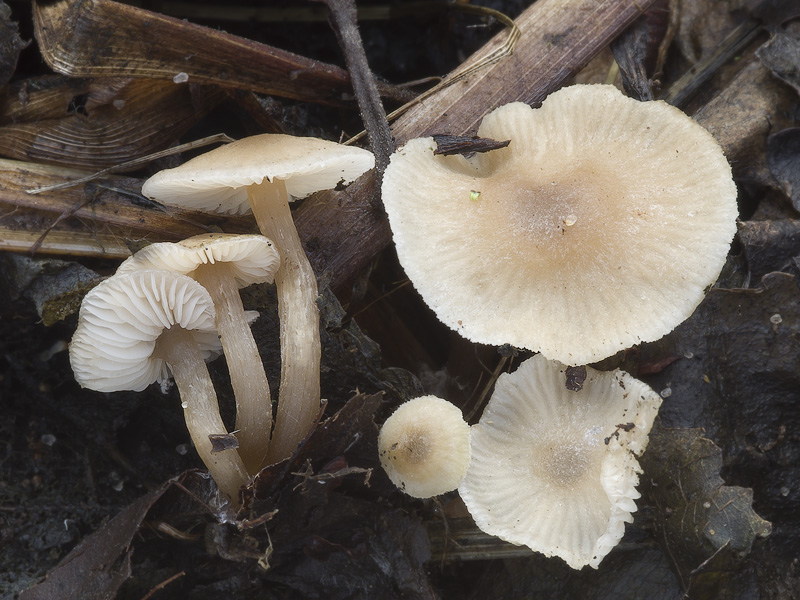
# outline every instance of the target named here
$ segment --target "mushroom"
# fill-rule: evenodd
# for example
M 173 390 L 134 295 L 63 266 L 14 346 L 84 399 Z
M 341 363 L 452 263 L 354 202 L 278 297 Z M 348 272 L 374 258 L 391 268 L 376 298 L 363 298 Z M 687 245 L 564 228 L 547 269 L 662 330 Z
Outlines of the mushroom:
M 247 472 L 236 450 L 213 451 L 209 436 L 228 433 L 219 413 L 216 394 L 204 361 L 219 354 L 220 346 L 214 323 L 214 307 L 208 292 L 191 278 L 169 271 L 145 270 L 111 277 L 92 289 L 82 301 L 77 328 L 69 347 L 70 361 L 77 381 L 83 387 L 102 392 L 128 390 L 141 391 L 153 382 L 167 379 L 171 370 L 180 394 L 187 427 L 196 449 L 222 494 L 238 505 L 238 491 L 248 480 Z
M 203 234 L 175 243 L 164 242 L 149 245 L 122 263 L 116 274 L 149 269 L 160 269 L 178 272 L 191 277 L 206 288 L 214 304 L 217 328 L 226 358 L 237 405 L 236 432 L 240 455 L 249 473 L 254 474 L 260 469 L 267 453 L 272 423 L 272 411 L 268 380 L 239 295 L 239 289 L 255 283 L 272 282 L 280 259 L 270 240 L 261 235 Z
M 455 490 L 465 475 L 470 460 L 469 427 L 458 408 L 445 400 L 434 396 L 423 396 L 404 403 L 387 419 L 380 431 L 378 442 L 379 457 L 383 468 L 394 484 L 405 493 L 415 498 L 428 498 Z
M 576 570 L 588 565 L 595 568 L 624 535 L 624 523 L 632 521 L 631 513 L 636 510 L 638 475 L 641 471 L 636 458 L 645 451 L 649 433 L 662 398 L 642 382 L 621 371 L 602 372 L 589 368 L 582 390 L 575 392 L 565 388 L 565 365 L 547 359 L 539 354 L 521 364 L 513 374 L 502 374 L 479 422 L 471 428 L 470 442 L 473 459 L 458 491 L 477 525 L 485 532 L 549 556 L 558 556 Z
M 521 103 L 506 104 L 486 116 L 477 132 L 480 137 L 511 141 L 508 147 L 471 157 L 434 155 L 434 138 L 412 139 L 393 155 L 383 178 L 382 194 L 401 264 L 418 291 L 442 321 L 472 342 L 528 348 L 572 366 L 600 360 L 634 344 L 660 338 L 690 316 L 722 269 L 735 229 L 737 190 L 720 146 L 708 132 L 676 108 L 661 102 L 640 102 L 626 97 L 609 85 L 577 85 L 552 93 L 537 110 Z
M 293 198 L 302 198 L 314 192 L 350 182 L 374 166 L 374 156 L 368 151 L 313 138 L 300 138 L 284 135 L 264 134 L 239 140 L 197 157 L 178 167 L 159 172 L 144 183 L 142 194 L 166 204 L 174 204 L 205 211 L 241 214 L 251 210 L 262 233 L 274 242 L 281 256 L 281 265 L 275 275 L 279 309 L 282 366 L 276 422 L 267 461 L 276 462 L 290 455 L 312 426 L 320 408 L 319 373 L 320 360 L 319 317 L 316 301 L 318 295 L 316 279 L 303 249 L 292 219 L 289 203 Z

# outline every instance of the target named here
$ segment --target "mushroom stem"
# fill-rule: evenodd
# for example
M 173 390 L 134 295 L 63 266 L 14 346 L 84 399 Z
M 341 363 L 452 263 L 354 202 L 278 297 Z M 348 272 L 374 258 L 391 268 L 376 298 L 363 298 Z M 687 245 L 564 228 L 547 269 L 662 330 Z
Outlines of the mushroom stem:
M 291 455 L 312 426 L 320 408 L 320 363 L 321 351 L 319 329 L 319 313 L 316 302 L 318 293 L 315 275 L 302 247 L 290 210 L 285 182 L 276 179 L 273 183 L 266 180 L 261 184 L 248 186 L 247 191 L 253 213 L 261 232 L 275 243 L 281 255 L 281 265 L 275 275 L 280 325 L 281 373 L 279 396 L 274 433 L 267 456 L 267 464 L 275 463 Z
M 241 459 L 235 450 L 227 450 L 211 453 L 212 445 L 208 435 L 228 433 L 219 413 L 216 394 L 205 363 L 202 356 L 189 332 L 178 326 L 174 326 L 164 331 L 158 339 L 155 352 L 171 367 L 181 398 L 186 424 L 196 449 L 222 494 L 230 499 L 234 506 L 239 505 L 239 489 L 248 482 L 248 475 Z
M 208 291 L 214 303 L 216 314 L 216 324 L 226 359 L 236 401 L 237 413 L 235 426 L 240 455 L 249 474 L 255 475 L 262 465 L 267 454 L 272 423 L 272 408 L 268 381 L 253 334 L 247 321 L 236 281 L 224 263 L 200 265 L 191 276 Z

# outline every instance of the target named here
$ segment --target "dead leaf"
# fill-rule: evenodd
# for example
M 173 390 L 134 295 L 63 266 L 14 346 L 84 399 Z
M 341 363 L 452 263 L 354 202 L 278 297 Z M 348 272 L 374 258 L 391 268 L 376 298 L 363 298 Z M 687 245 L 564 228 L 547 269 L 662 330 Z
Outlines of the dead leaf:
M 800 212 L 800 126 L 782 130 L 770 136 L 767 141 L 767 162 L 774 177 L 778 182 L 796 210 Z
M 149 510 L 172 483 L 168 483 L 137 500 L 95 532 L 88 536 L 76 547 L 49 573 L 44 581 L 22 592 L 19 596 L 20 600 L 103 600 L 115 597 L 119 587 L 131 576 L 131 542 Z
M 747 63 L 721 92 L 693 115 L 694 119 L 711 133 L 720 144 L 732 166 L 734 175 L 737 180 L 757 183 L 767 187 L 778 187 L 765 160 L 768 134 L 786 121 L 786 115 L 791 113 L 790 107 L 796 105 L 796 96 L 792 91 L 773 77 L 767 68 L 757 60 Z
M 762 62 L 773 74 L 793 87 L 796 91 L 800 92 L 800 35 L 780 32 L 772 35 L 770 39 L 757 50 L 756 54 Z
M 153 153 L 168 147 L 225 98 L 220 90 L 212 86 L 177 85 L 153 80 L 114 79 L 73 80 L 62 77 L 45 77 L 20 82 L 8 87 L 4 98 L 0 99 L 0 154 L 13 158 L 97 170 Z
M 21 50 L 28 46 L 28 42 L 24 42 L 19 36 L 17 23 L 11 21 L 11 10 L 5 2 L 0 1 L 0 88 L 6 84 L 11 78 L 15 72 L 18 58 Z
M 751 281 L 760 281 L 762 277 L 768 273 L 778 271 L 791 272 L 793 268 L 792 262 L 794 257 L 800 257 L 800 220 L 783 219 L 771 221 L 745 221 L 738 224 L 739 235 L 749 270 Z
M 768 537 L 773 527 L 752 510 L 753 489 L 725 485 L 720 475 L 722 464 L 722 452 L 713 442 L 703 437 L 701 429 L 666 429 L 656 426 L 651 433 L 648 449 L 641 460 L 645 475 L 641 486 L 657 509 L 656 523 L 666 553 L 674 563 L 685 589 L 689 587 L 693 570 L 719 552 L 731 552 L 737 559 L 748 555 L 755 539 Z
M 81 186 L 59 190 L 46 191 L 36 195 L 27 194 L 26 190 L 45 186 L 83 177 L 90 173 L 77 170 L 31 163 L 0 159 L 0 210 L 5 215 L 13 212 L 15 208 L 25 208 L 49 213 L 53 220 L 63 213 L 68 213 L 76 219 L 84 221 L 86 232 L 93 233 L 106 224 L 154 234 L 165 241 L 173 241 L 219 228 L 223 225 L 226 232 L 251 232 L 255 226 L 251 218 L 243 217 L 229 217 L 162 206 L 144 198 L 140 193 L 142 181 L 136 178 L 117 176 L 108 176 Z
M 35 34 L 45 61 L 57 72 L 74 77 L 145 77 L 173 81 L 176 77 L 187 82 L 233 87 L 305 101 L 343 105 L 351 104 L 344 99 L 351 93 L 350 81 L 346 71 L 338 67 L 309 59 L 286 51 L 136 7 L 107 0 L 60 0 L 34 3 Z M 408 101 L 409 93 L 383 84 L 381 93 Z

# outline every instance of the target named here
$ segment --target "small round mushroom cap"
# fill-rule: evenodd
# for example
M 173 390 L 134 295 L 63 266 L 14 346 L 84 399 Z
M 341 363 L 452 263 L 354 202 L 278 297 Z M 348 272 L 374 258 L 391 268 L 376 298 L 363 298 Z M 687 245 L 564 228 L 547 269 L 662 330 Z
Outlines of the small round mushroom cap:
M 508 104 L 485 116 L 477 135 L 511 143 L 508 147 L 471 157 L 434 155 L 434 138 L 413 139 L 393 155 L 383 178 L 382 194 L 401 264 L 418 291 L 441 320 L 472 342 L 526 348 L 573 366 L 597 361 L 635 344 L 661 338 L 691 314 L 720 273 L 736 230 L 737 194 L 730 168 L 717 141 L 687 115 L 661 101 L 640 102 L 624 96 L 612 86 L 577 85 L 552 93 L 537 110 L 521 103 Z
M 208 292 L 199 284 L 190 278 L 174 272 L 146 270 L 111 277 L 93 288 L 85 297 L 80 309 L 78 325 L 70 346 L 70 361 L 77 381 L 83 387 L 103 392 L 128 390 L 141 391 L 154 382 L 169 378 L 169 368 L 163 359 L 152 356 L 159 337 L 164 330 L 176 325 L 190 332 L 204 358 L 209 360 L 219 355 L 221 348 L 214 322 L 214 308 Z
M 143 195 L 167 204 L 176 204 L 201 211 L 234 214 L 245 214 L 251 212 L 246 189 L 250 185 L 278 179 L 285 180 L 287 190 L 291 198 L 303 198 L 319 190 L 332 189 L 341 184 L 349 183 L 374 166 L 374 155 L 366 150 L 315 138 L 308 138 L 277 134 L 262 134 L 241 139 L 208 152 L 190 160 L 178 167 L 161 171 L 146 181 L 142 189 Z
M 425 396 L 403 403 L 383 425 L 378 440 L 379 455 L 382 466 L 393 483 L 406 494 L 418 498 L 427 498 L 442 494 L 456 489 L 466 473 L 470 457 L 469 428 L 457 406 L 435 396 Z
M 480 420 L 471 430 L 472 460 L 459 492 L 476 523 L 483 531 L 515 544 L 525 545 L 548 556 L 558 556 L 576 570 L 588 565 L 595 568 L 624 535 L 624 522 L 631 522 L 636 506 L 639 467 L 636 457 L 644 453 L 649 432 L 662 398 L 643 383 L 620 371 L 602 372 L 588 368 L 582 391 L 572 392 L 565 387 L 565 366 L 537 355 L 520 365 L 516 373 L 500 375 L 493 395 Z
M 198 235 L 175 243 L 167 242 L 155 243 L 145 247 L 124 261 L 117 270 L 117 274 L 149 269 L 174 271 L 184 274 L 189 274 L 201 265 L 223 263 L 228 266 L 228 272 L 235 280 L 238 287 L 243 288 L 256 283 L 271 282 L 280 264 L 280 257 L 269 239 L 260 235 L 243 235 L 210 233 Z

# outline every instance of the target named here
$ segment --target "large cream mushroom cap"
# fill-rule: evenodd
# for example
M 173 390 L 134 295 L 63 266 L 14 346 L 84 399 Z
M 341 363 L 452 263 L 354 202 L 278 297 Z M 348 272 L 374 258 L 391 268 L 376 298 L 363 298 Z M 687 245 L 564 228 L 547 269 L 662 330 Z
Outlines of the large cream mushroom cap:
M 241 139 L 208 152 L 190 160 L 178 167 L 161 171 L 146 181 L 142 189 L 143 195 L 167 204 L 174 204 L 201 211 L 234 214 L 245 214 L 251 211 L 246 190 L 248 186 L 264 181 L 285 180 L 290 199 L 303 198 L 319 190 L 331 189 L 341 184 L 349 183 L 374 166 L 374 155 L 366 150 L 315 138 L 298 137 L 280 134 L 262 134 Z
M 163 359 L 153 355 L 157 341 L 164 330 L 176 325 L 190 332 L 203 357 L 208 361 L 219 355 L 222 350 L 215 325 L 213 304 L 207 291 L 195 281 L 178 273 L 163 271 L 146 270 L 112 277 L 99 284 L 84 297 L 79 314 L 78 326 L 70 344 L 70 361 L 77 381 L 83 387 L 103 392 L 128 390 L 141 391 L 154 382 L 169 379 L 170 369 Z
M 692 313 L 720 272 L 736 229 L 737 193 L 728 163 L 714 138 L 685 114 L 663 102 L 640 102 L 626 97 L 609 85 L 572 86 L 551 94 L 537 110 L 519 102 L 503 106 L 486 116 L 477 135 L 511 143 L 508 147 L 471 157 L 434 155 L 434 138 L 413 139 L 394 154 L 383 178 L 382 194 L 401 264 L 423 298 L 443 322 L 471 341 L 497 345 L 506 344 L 541 352 L 548 357 L 574 366 L 598 361 L 632 345 L 661 338 Z
M 470 459 L 469 428 L 457 406 L 435 396 L 424 396 L 404 402 L 386 421 L 381 429 L 378 440 L 379 457 L 384 470 L 392 481 L 400 490 L 413 497 L 427 498 L 442 494 L 456 489 L 466 473 Z
M 572 392 L 565 387 L 565 366 L 537 355 L 520 365 L 516 373 L 500 375 L 493 395 L 479 422 L 471 428 L 471 462 L 459 492 L 477 525 L 485 532 L 550 556 L 559 556 L 575 569 L 588 565 L 596 569 L 602 559 L 620 540 L 636 506 L 639 467 L 636 457 L 644 453 L 649 432 L 661 402 L 661 397 L 644 384 L 621 371 L 603 372 L 588 368 L 582 391 Z

